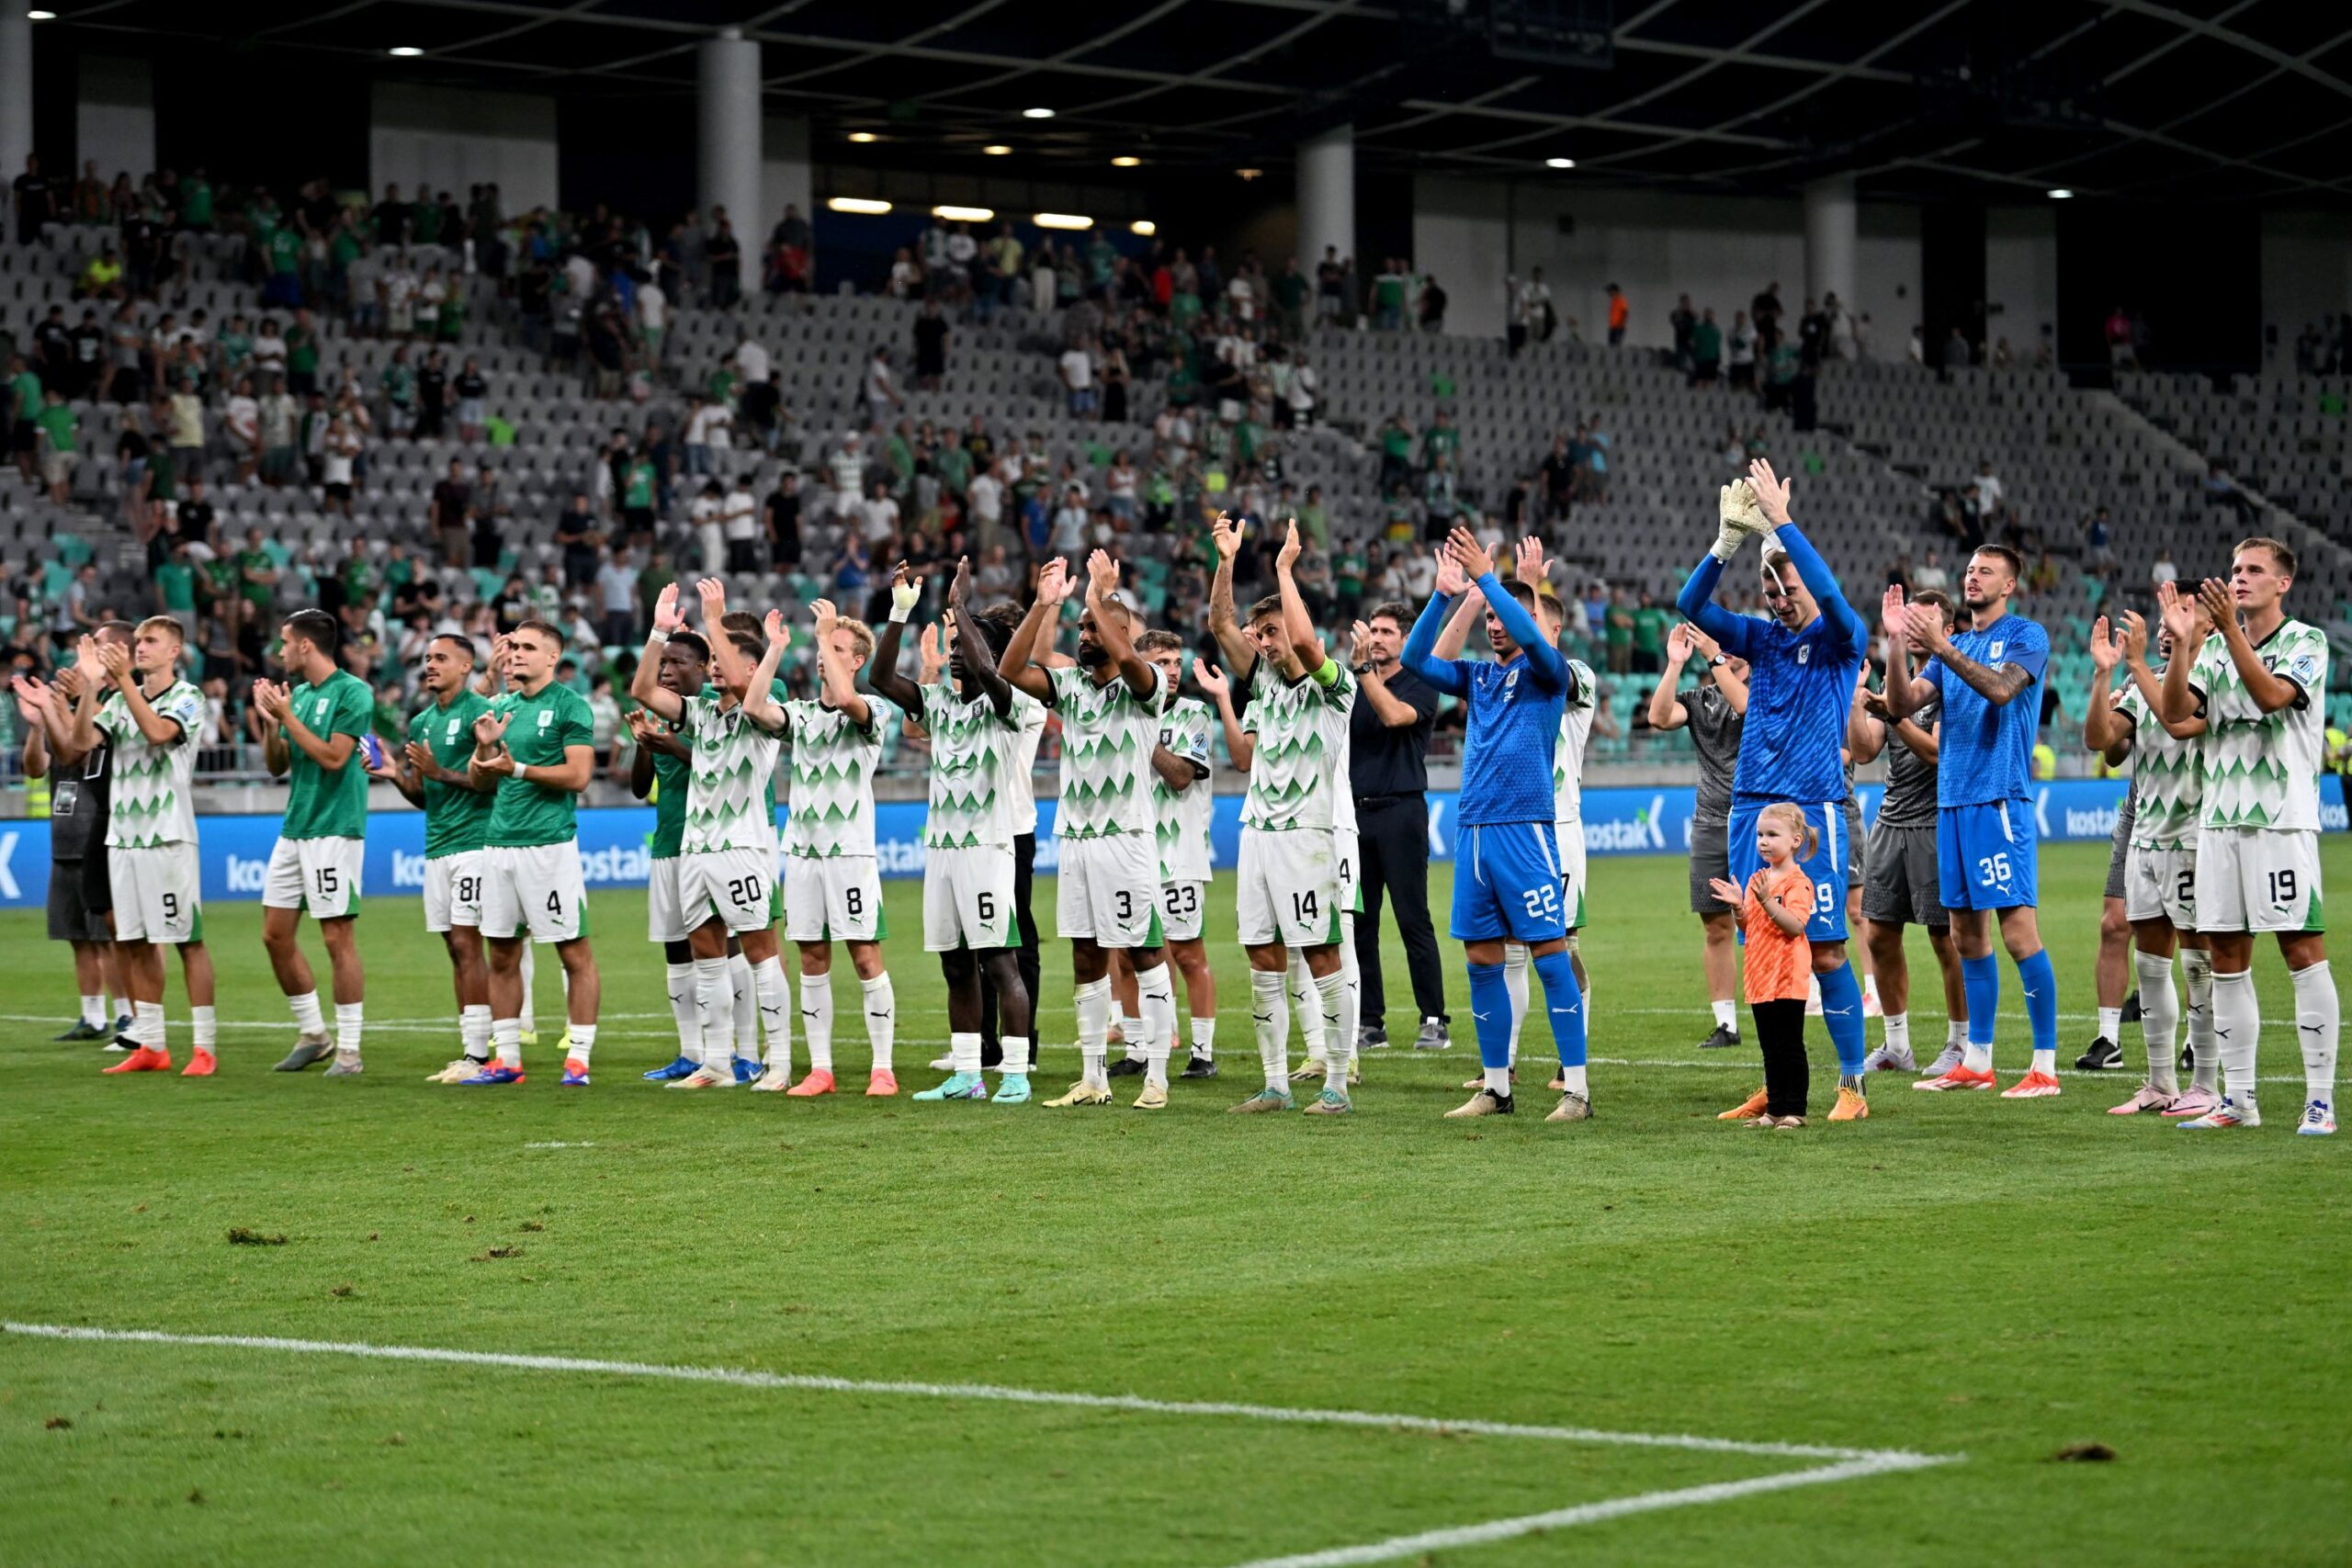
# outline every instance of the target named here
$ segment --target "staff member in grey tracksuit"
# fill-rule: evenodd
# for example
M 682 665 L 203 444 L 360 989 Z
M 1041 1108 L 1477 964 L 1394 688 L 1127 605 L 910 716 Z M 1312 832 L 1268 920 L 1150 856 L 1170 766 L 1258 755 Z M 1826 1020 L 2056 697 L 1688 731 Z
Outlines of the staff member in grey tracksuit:
M 1725 656 L 1713 638 L 1687 623 L 1669 631 L 1665 667 L 1649 702 L 1648 719 L 1655 732 L 1689 728 L 1700 771 L 1690 841 L 1690 907 L 1702 920 L 1702 958 L 1714 1028 L 1700 1043 L 1706 1049 L 1737 1045 L 1737 909 L 1716 899 L 1710 887 L 1714 879 L 1731 880 L 1726 828 L 1747 699 L 1747 662 Z M 1696 660 L 1698 682 L 1689 690 L 1679 690 L 1685 668 Z

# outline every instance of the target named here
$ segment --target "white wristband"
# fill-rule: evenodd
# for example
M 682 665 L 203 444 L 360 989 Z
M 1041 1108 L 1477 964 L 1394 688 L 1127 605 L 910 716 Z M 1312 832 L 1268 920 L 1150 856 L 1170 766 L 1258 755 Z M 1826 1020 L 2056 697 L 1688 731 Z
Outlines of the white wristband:
M 517 762 L 514 766 L 513 775 L 517 782 L 527 782 L 527 773 L 528 765 Z
M 913 605 L 899 605 L 894 601 L 888 617 L 889 624 L 903 625 L 908 624 Z
M 665 644 L 670 640 L 671 634 L 668 630 L 656 626 L 650 631 L 650 639 L 655 642 Z

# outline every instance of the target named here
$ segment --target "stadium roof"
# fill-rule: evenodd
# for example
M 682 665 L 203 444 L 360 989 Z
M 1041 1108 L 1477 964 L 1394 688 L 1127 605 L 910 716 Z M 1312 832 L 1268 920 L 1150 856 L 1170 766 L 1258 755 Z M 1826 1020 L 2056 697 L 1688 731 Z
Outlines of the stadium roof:
M 814 115 L 821 161 L 983 164 L 985 145 L 1007 146 L 1036 174 L 1107 167 L 1114 156 L 1194 174 L 1286 164 L 1302 134 L 1352 121 L 1361 159 L 1378 168 L 1548 175 L 1547 160 L 1574 159 L 1573 179 L 1695 189 L 1783 190 L 1827 173 L 1853 170 L 1868 196 L 2038 196 L 2051 188 L 2152 201 L 2339 202 L 2352 192 L 2338 138 L 2352 123 L 2352 16 L 2302 0 L 1133 0 L 1119 8 L 996 0 L 367 0 L 322 6 L 276 0 L 215 8 L 170 0 L 49 0 L 59 19 L 95 50 L 170 46 L 173 38 L 342 55 L 383 78 L 656 97 L 693 93 L 697 39 L 728 26 L 761 41 L 769 104 Z

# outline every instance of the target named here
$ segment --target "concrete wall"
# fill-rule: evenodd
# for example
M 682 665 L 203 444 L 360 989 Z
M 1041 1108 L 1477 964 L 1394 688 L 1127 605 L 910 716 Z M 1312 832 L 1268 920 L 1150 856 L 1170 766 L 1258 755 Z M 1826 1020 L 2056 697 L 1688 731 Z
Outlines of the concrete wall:
M 153 73 L 150 61 L 84 55 L 79 62 L 75 109 L 75 138 L 80 160 L 96 163 L 100 177 L 110 184 L 118 174 L 128 171 L 135 181 L 157 167 Z M 78 175 L 79 169 L 51 171 L 53 178 Z
M 2019 360 L 2031 356 L 2044 325 L 2052 328 L 2054 353 L 2058 299 L 2056 218 L 2054 209 L 2047 202 L 2032 207 L 1987 209 L 1986 217 L 1986 267 L 1987 348 L 2005 337 Z
M 766 118 L 763 126 L 762 210 L 753 216 L 754 221 L 736 223 L 737 235 L 748 251 L 762 249 L 787 205 L 797 206 L 803 219 L 809 219 L 814 211 L 809 123 L 806 117 Z
M 379 83 L 373 88 L 369 130 L 370 187 L 379 195 L 386 183 L 398 183 L 406 196 L 421 185 L 452 192 L 462 205 L 469 185 L 494 182 L 499 186 L 503 209 L 510 215 L 557 203 L 559 169 L 556 100 L 552 97 Z
M 2277 332 L 2277 354 L 2290 365 L 2294 339 L 2306 323 L 2315 323 L 2324 316 L 2352 312 L 2352 215 L 2335 212 L 2286 212 L 2265 213 L 2262 220 L 2261 270 L 2264 322 Z

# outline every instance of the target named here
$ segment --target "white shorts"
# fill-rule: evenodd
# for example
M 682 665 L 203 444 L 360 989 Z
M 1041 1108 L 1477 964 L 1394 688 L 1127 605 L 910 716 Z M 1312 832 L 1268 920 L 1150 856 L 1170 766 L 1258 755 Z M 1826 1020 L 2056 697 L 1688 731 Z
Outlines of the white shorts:
M 2165 919 L 2177 931 L 2196 931 L 2198 858 L 2194 847 L 2150 848 L 2133 846 L 2128 850 L 2124 868 L 2124 899 L 2127 920 L 2136 923 Z
M 1354 829 L 1335 828 L 1333 831 L 1340 908 L 1344 913 L 1360 914 L 1362 909 L 1360 842 L 1358 830 Z
M 458 852 L 426 860 L 424 901 L 426 931 L 432 933 L 445 933 L 455 928 L 479 929 L 481 921 L 485 851 Z
M 1555 833 L 1564 888 L 1564 909 L 1566 915 L 1566 927 L 1570 931 L 1580 930 L 1586 922 L 1585 897 L 1587 887 L 1587 847 L 1581 819 L 1555 822 Z
M 146 848 L 109 848 L 105 851 L 113 901 L 114 940 L 175 945 L 202 939 L 198 848 L 193 841 Z
M 796 942 L 876 941 L 886 934 L 876 858 L 872 856 L 812 857 L 786 856 L 785 890 L 786 935 Z
M 265 908 L 306 909 L 318 920 L 356 916 L 364 860 L 364 840 L 351 838 L 323 837 L 296 840 L 281 838 L 276 843 L 265 874 L 263 902 Z
M 1237 923 L 1239 941 L 1250 947 L 1278 943 L 1294 949 L 1328 945 L 1340 940 L 1342 907 L 1334 834 L 1330 829 L 1305 829 L 1272 831 L 1244 826 L 1240 835 L 1237 886 Z
M 2208 828 L 2200 829 L 2196 854 L 2198 931 L 2212 932 L 2302 932 L 2324 930 L 2317 833 L 2313 830 Z
M 1164 942 L 1158 892 L 1159 886 L 1156 834 L 1145 832 L 1059 840 L 1057 899 L 1057 933 L 1066 939 L 1085 938 L 1109 949 L 1156 948 Z
M 481 930 L 485 936 L 506 941 L 524 934 L 536 943 L 564 943 L 588 935 L 583 880 L 577 840 L 548 845 L 489 847 L 482 852 L 484 871 Z
M 1205 893 L 1208 885 L 1206 881 L 1186 880 L 1165 882 L 1159 890 L 1164 936 L 1170 942 L 1199 940 L 1203 931 Z
M 677 859 L 676 891 L 683 919 L 693 927 L 706 923 L 714 911 L 731 936 L 766 929 L 773 924 L 773 855 L 761 851 L 726 850 L 683 854 Z
M 923 889 L 923 922 L 925 952 L 945 952 L 966 949 L 977 952 L 1019 945 L 1015 907 L 1015 858 L 1010 844 L 928 848 Z
M 682 857 L 655 858 L 650 861 L 648 885 L 648 911 L 649 941 L 657 944 L 686 942 L 690 930 L 684 916 L 680 874 Z

